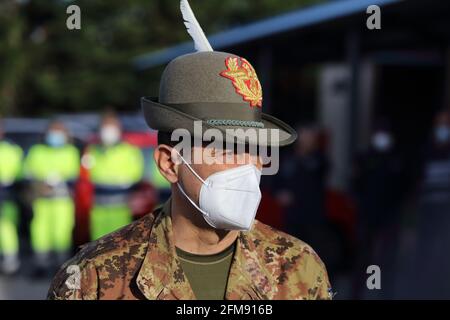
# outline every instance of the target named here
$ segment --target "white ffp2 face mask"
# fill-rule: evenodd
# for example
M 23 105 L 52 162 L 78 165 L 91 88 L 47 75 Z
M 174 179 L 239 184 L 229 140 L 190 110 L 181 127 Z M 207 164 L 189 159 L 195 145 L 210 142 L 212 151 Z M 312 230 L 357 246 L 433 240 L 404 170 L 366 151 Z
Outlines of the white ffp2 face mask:
M 200 177 L 184 159 L 180 154 L 182 160 L 193 174 L 202 182 L 199 198 L 199 206 L 188 196 L 179 183 L 177 185 L 181 192 L 187 199 L 203 216 L 206 222 L 214 228 L 225 230 L 235 230 L 248 231 L 252 227 L 261 198 L 261 194 L 259 186 L 261 175 L 261 171 L 252 164 L 245 165 L 211 174 L 205 181 Z
M 100 134 L 101 142 L 107 146 L 108 146 L 116 144 L 120 140 L 121 132 L 117 127 L 110 125 L 106 125 L 101 129 Z

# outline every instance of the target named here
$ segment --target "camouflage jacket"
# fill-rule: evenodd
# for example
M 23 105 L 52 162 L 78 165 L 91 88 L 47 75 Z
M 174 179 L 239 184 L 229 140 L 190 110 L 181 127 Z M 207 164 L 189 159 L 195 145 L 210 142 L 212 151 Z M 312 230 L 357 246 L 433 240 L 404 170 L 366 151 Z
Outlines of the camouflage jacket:
M 65 263 L 55 277 L 49 290 L 48 299 L 179 299 L 183 300 L 196 299 L 177 257 L 173 241 L 170 213 L 170 201 L 165 206 L 122 229 L 84 246 L 75 257 Z M 330 287 L 326 270 L 323 263 L 311 247 L 298 239 L 276 230 L 256 220 L 250 232 L 241 232 L 238 237 L 235 253 L 230 271 L 225 298 L 230 300 L 251 299 L 331 299 Z

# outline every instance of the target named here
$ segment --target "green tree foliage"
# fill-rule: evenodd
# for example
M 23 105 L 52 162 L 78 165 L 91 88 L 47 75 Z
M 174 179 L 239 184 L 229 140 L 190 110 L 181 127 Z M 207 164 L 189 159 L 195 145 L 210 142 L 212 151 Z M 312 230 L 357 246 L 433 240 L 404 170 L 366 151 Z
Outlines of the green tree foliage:
M 140 73 L 132 68 L 131 61 L 135 56 L 184 41 L 189 40 L 180 16 L 178 0 L 79 0 L 75 1 L 51 0 L 0 0 L 0 114 L 33 116 L 38 115 L 49 115 L 56 112 L 70 112 L 102 109 L 109 106 L 124 110 L 136 110 L 141 95 L 155 95 L 161 69 Z M 190 0 L 191 4 L 207 35 L 235 26 L 322 1 L 315 0 Z M 71 3 L 81 7 L 81 30 L 70 30 L 66 28 L 67 8 Z

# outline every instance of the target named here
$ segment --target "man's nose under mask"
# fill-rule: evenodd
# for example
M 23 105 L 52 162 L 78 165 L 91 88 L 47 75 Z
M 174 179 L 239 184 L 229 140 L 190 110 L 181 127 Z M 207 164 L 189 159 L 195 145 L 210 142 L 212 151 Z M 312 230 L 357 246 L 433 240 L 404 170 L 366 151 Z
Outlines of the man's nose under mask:
M 178 154 L 183 162 L 194 175 L 198 179 L 202 182 L 198 204 L 187 195 L 180 183 L 177 183 L 179 190 L 186 198 L 198 211 L 202 213 L 203 217 L 208 224 L 216 229 L 249 231 L 252 227 L 261 198 L 261 194 L 259 186 L 262 171 L 252 164 L 245 165 L 211 174 L 206 180 L 202 179 L 178 152 Z

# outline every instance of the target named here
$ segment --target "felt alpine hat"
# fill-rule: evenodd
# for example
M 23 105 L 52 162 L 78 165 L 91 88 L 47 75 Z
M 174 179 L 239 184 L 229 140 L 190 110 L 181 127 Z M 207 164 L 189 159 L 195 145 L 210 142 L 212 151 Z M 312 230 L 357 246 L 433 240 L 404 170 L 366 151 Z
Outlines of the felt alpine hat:
M 177 129 L 185 129 L 195 137 L 203 138 L 208 129 L 217 129 L 211 132 L 217 140 L 216 133 L 220 133 L 224 139 L 234 139 L 235 143 L 255 144 L 265 146 L 284 146 L 293 143 L 297 137 L 295 130 L 281 120 L 262 112 L 263 99 L 262 88 L 254 68 L 246 59 L 230 53 L 213 51 L 196 20 L 186 0 L 181 0 L 181 6 L 184 19 L 189 32 L 193 37 L 198 52 L 181 56 L 171 61 L 164 70 L 160 83 L 159 98 L 142 97 L 141 102 L 147 124 L 153 129 L 169 133 Z M 201 130 L 195 130 L 195 123 L 200 126 Z

